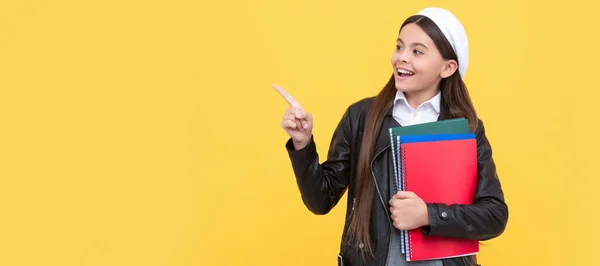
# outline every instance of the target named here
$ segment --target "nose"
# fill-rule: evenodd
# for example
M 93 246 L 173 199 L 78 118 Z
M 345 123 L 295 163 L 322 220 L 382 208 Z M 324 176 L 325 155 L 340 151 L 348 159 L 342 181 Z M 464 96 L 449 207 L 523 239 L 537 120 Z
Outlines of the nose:
M 397 51 L 397 56 L 396 60 L 399 62 L 404 62 L 402 63 L 408 62 L 408 58 L 407 53 L 404 52 L 406 51 Z

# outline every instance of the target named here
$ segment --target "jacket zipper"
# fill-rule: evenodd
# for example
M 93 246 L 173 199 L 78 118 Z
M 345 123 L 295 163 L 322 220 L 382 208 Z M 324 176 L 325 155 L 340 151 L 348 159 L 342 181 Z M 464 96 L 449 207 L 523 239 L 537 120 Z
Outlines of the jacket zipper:
M 389 233 L 387 237 L 388 252 L 386 254 L 385 262 L 385 266 L 389 265 L 388 264 L 388 258 L 390 251 L 391 246 L 390 243 L 391 238 L 390 237 L 391 234 L 393 229 L 390 220 L 389 220 L 390 215 L 383 200 L 381 193 L 378 186 L 374 171 L 373 172 L 373 167 L 372 167 L 375 160 L 381 153 L 390 147 L 390 144 L 383 149 L 378 152 L 373 158 L 370 165 L 372 177 L 374 181 L 375 185 L 380 201 L 385 212 L 388 218 L 388 219 L 385 219 L 388 221 L 389 229 Z

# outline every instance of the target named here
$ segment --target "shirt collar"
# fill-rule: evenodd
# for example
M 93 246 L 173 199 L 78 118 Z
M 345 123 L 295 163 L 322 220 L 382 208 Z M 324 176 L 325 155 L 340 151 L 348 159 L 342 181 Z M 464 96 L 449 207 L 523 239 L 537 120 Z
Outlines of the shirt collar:
M 441 95 L 441 91 L 439 91 L 434 97 L 424 102 L 423 104 L 430 104 L 438 114 L 440 113 Z M 399 90 L 398 90 L 395 97 L 394 102 L 394 106 L 400 101 L 408 106 L 408 103 L 406 98 L 403 92 Z

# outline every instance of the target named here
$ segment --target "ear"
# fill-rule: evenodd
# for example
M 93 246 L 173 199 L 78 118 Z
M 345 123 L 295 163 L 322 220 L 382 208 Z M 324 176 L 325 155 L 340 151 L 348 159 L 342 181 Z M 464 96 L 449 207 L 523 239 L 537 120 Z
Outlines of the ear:
M 458 64 L 456 60 L 449 60 L 444 63 L 440 76 L 443 78 L 446 78 L 454 74 L 454 72 L 456 72 L 458 68 Z

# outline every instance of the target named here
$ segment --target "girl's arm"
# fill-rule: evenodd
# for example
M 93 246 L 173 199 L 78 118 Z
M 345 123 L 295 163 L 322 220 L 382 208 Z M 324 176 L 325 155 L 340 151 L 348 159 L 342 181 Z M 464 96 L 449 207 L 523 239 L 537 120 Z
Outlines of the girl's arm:
M 477 146 L 478 183 L 474 200 L 473 205 L 463 205 L 455 204 L 450 206 L 443 204 L 427 204 L 427 208 L 429 217 L 429 225 L 421 228 L 424 235 L 453 237 L 466 239 L 487 240 L 499 236 L 505 229 L 508 218 L 508 208 L 505 202 L 502 188 L 496 172 L 496 168 L 492 156 L 492 149 L 485 134 L 485 130 L 482 122 L 480 119 L 478 129 L 476 130 Z
M 319 165 L 319 156 L 316 150 L 316 145 L 312 136 L 308 145 L 296 151 L 291 139 L 286 143 L 286 148 L 288 152 L 296 178 L 303 202 L 310 211 L 316 214 L 326 214 L 336 205 L 343 194 L 346 190 L 349 182 L 350 168 L 350 146 L 351 140 L 350 117 L 348 109 L 338 125 L 333 135 L 330 145 L 327 160 Z

